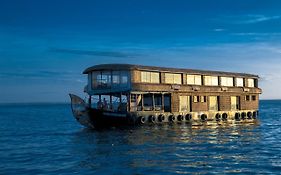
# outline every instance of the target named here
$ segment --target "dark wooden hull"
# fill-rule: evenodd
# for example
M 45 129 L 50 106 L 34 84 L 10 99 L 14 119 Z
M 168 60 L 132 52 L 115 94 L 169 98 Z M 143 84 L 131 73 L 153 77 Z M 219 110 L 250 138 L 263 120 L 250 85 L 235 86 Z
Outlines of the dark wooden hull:
M 141 119 L 140 116 L 137 116 L 132 113 L 123 112 L 118 112 L 104 111 L 96 109 L 89 109 L 89 118 L 91 125 L 95 128 L 105 128 L 115 126 L 123 126 L 121 127 L 128 126 L 135 126 L 139 125 L 150 124 L 154 125 L 166 123 L 183 124 L 183 123 L 196 126 L 203 125 L 214 125 L 235 124 L 250 123 L 254 124 L 258 123 L 258 119 L 252 119 L 230 120 L 219 120 L 221 121 L 213 120 L 204 120 L 206 121 L 198 120 L 184 120 L 180 121 L 176 119 L 172 121 L 167 118 L 165 119 L 167 120 L 160 121 L 157 119 L 154 121 L 150 121 L 149 117 L 145 117 L 145 121 L 141 123 Z
M 104 111 L 96 109 L 89 109 L 89 119 L 92 125 L 96 128 L 106 127 L 119 126 L 126 126 L 135 125 L 135 122 L 131 120 L 131 118 L 130 114 L 126 113 L 118 112 Z

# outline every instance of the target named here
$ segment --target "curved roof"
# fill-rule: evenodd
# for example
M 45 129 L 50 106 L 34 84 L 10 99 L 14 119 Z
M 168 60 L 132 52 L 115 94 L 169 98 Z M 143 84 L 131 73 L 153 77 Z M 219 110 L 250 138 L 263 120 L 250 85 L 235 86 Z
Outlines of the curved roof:
M 138 65 L 128 64 L 98 64 L 100 65 L 95 65 L 88 68 L 83 71 L 83 74 L 87 74 L 90 72 L 94 71 L 113 70 L 137 70 L 156 71 L 162 72 L 181 73 L 186 73 L 195 74 L 208 75 L 227 76 L 235 76 L 246 77 L 259 78 L 258 75 L 243 73 L 228 72 L 218 71 L 200 70 L 194 69 L 174 68 L 163 67 L 151 66 Z

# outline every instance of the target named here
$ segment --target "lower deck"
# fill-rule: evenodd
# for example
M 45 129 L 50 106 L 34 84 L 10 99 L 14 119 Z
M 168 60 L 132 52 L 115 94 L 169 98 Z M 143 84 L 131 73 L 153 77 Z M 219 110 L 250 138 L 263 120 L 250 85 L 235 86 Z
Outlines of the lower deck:
M 202 112 L 215 113 L 223 113 L 244 112 L 258 110 L 259 102 L 259 94 L 241 93 L 199 93 L 201 92 L 191 93 L 175 92 L 171 93 L 167 92 L 122 92 L 124 93 L 112 94 L 107 94 L 92 96 L 89 99 L 90 107 L 98 109 L 102 109 L 106 111 L 113 111 L 118 112 L 122 111 L 131 112 L 166 113 L 198 113 Z
M 193 99 L 188 96 L 180 96 L 180 111 L 172 111 L 173 107 L 171 102 L 172 97 L 171 94 L 150 94 L 130 94 L 126 96 L 120 95 L 119 104 L 113 101 L 112 95 L 108 105 L 105 98 L 102 104 L 100 95 L 98 103 L 92 103 L 91 99 L 87 105 L 84 100 L 74 95 L 70 95 L 72 102 L 72 110 L 75 117 L 82 125 L 90 127 L 94 126 L 97 127 L 104 126 L 121 125 L 155 124 L 166 123 L 188 123 L 195 125 L 206 123 L 224 123 L 255 122 L 258 115 L 258 110 L 256 109 L 239 110 L 235 108 L 235 110 L 218 110 L 218 100 L 210 101 L 213 100 L 213 96 L 208 97 L 209 107 L 212 107 L 211 110 L 192 111 L 192 106 L 189 106 L 188 100 Z M 146 95 L 150 95 L 149 100 L 153 100 L 149 103 L 147 102 Z M 126 102 L 123 97 L 129 97 L 127 103 Z M 240 107 L 236 103 L 235 107 Z M 182 104 L 181 100 L 185 100 Z M 142 105 L 135 105 L 140 103 Z M 219 97 L 215 98 L 219 100 Z M 216 105 L 215 107 L 210 105 Z M 137 98 L 141 97 L 141 99 Z

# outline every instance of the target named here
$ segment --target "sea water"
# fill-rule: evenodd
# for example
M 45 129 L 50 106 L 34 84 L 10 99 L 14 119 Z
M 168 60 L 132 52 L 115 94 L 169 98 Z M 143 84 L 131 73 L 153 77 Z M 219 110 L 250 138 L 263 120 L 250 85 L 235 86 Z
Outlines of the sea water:
M 145 126 L 130 128 L 112 128 L 100 130 L 91 130 L 83 128 L 73 118 L 69 104 L 0 104 L 0 174 L 108 174 L 209 174 L 213 173 L 234 174 L 238 173 L 281 174 L 281 101 L 260 101 L 259 124 L 226 125 L 193 127 L 187 124 L 172 124 Z

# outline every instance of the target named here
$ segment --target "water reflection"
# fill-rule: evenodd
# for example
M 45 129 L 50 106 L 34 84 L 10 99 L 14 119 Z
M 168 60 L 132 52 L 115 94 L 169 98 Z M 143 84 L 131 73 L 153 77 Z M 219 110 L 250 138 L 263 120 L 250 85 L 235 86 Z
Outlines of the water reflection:
M 254 157 L 248 155 L 256 149 L 254 145 L 259 143 L 261 138 L 258 124 L 239 124 L 231 126 L 223 125 L 210 126 L 206 125 L 198 126 L 193 126 L 186 124 L 175 124 L 171 125 L 144 126 L 140 127 L 123 129 L 117 128 L 113 128 L 100 131 L 83 129 L 82 131 L 76 133 L 73 140 L 76 146 L 73 150 L 74 154 L 80 157 L 80 166 L 88 168 L 97 173 L 105 173 L 110 166 L 113 173 L 129 173 L 134 172 L 145 173 L 149 171 L 172 173 L 193 173 L 198 171 L 203 172 L 244 172 L 251 171 L 249 168 L 243 169 L 241 163 L 253 162 Z M 251 150 L 249 150 L 248 145 L 251 145 Z

